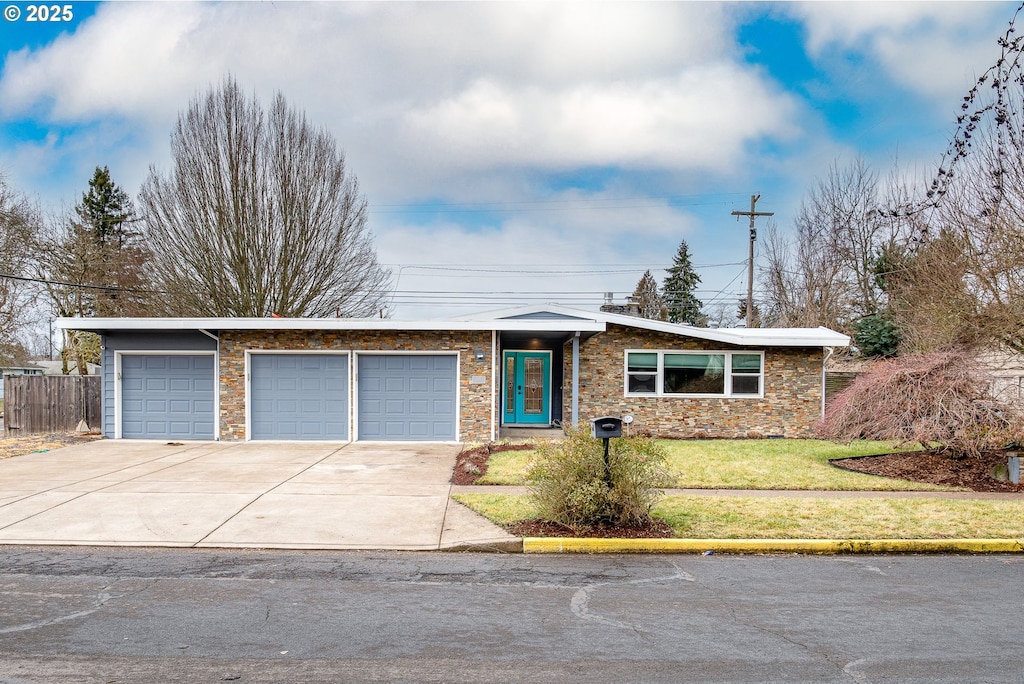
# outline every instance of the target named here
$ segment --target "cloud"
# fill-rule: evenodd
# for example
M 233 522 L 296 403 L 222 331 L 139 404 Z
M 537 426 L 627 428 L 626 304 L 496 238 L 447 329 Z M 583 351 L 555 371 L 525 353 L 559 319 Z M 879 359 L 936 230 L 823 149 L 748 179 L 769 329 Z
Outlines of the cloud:
M 832 50 L 863 54 L 878 62 L 888 77 L 901 86 L 931 98 L 951 101 L 964 93 L 998 56 L 997 38 L 1005 32 L 1016 4 L 979 2 L 829 2 L 825 3 L 785 3 L 785 10 L 803 21 L 807 30 L 807 48 L 812 57 L 821 59 Z
M 736 165 L 748 143 L 761 137 L 790 138 L 797 134 L 792 122 L 797 112 L 793 100 L 760 79 L 754 71 L 728 62 L 683 71 L 674 77 L 611 83 L 584 82 L 556 91 L 536 87 L 516 88 L 481 79 L 454 96 L 408 113 L 404 120 L 407 139 L 418 141 L 430 158 L 444 154 L 455 162 L 477 168 L 487 164 L 568 167 L 576 165 L 708 169 L 724 172 Z
M 715 3 L 132 3 L 105 3 L 71 35 L 64 35 L 45 48 L 8 53 L 0 86 L 0 112 L 9 117 L 34 115 L 57 125 L 80 125 L 113 116 L 129 127 L 145 126 L 156 140 L 165 139 L 176 116 L 192 98 L 232 72 L 242 85 L 267 99 L 276 89 L 336 136 L 368 189 L 394 197 L 406 191 L 443 196 L 454 182 L 485 169 L 520 167 L 566 169 L 577 165 L 726 171 L 741 165 L 745 148 L 764 137 L 785 139 L 797 134 L 795 102 L 760 72 L 742 63 L 733 44 L 731 17 L 726 6 Z M 141 181 L 140 170 L 128 173 Z

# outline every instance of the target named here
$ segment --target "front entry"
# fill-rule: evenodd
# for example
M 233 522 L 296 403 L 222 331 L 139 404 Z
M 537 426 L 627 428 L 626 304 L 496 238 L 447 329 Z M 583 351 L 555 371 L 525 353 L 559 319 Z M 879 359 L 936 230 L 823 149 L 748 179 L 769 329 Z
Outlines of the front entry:
M 551 351 L 505 351 L 503 359 L 503 385 L 504 389 L 503 412 L 503 425 L 550 425 L 551 383 Z

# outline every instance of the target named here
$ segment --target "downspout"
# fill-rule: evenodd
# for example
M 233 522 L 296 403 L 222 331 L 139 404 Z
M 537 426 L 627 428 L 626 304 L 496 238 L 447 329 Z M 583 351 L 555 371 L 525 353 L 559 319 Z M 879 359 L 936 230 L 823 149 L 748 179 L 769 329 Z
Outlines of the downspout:
M 576 331 L 573 337 L 572 354 L 572 403 L 571 407 L 572 421 L 573 426 L 578 425 L 579 421 L 579 357 L 580 331 Z
M 496 354 L 498 346 L 497 337 L 498 333 L 497 330 L 492 330 L 491 349 L 491 357 L 492 361 L 491 374 L 492 378 L 491 387 L 491 421 L 490 438 L 492 442 L 496 441 L 498 437 L 496 421 L 497 419 L 497 402 L 498 398 L 497 393 L 497 380 L 496 375 L 500 367 L 497 360 Z
M 827 363 L 834 353 L 834 347 L 824 347 L 825 352 L 822 363 L 822 381 L 821 418 L 824 420 L 826 408 L 826 367 Z

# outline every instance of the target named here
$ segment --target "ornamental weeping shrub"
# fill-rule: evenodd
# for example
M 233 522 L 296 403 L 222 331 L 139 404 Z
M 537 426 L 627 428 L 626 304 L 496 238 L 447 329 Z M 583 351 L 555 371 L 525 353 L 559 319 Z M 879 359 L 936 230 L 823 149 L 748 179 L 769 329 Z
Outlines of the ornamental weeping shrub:
M 534 502 L 543 519 L 579 529 L 603 523 L 627 526 L 640 525 L 650 521 L 650 510 L 660 493 L 657 488 L 668 485 L 667 454 L 654 440 L 644 437 L 615 438 L 610 441 L 608 473 L 605 466 L 603 441 L 590 436 L 589 427 L 569 426 L 564 440 L 546 442 L 538 445 L 536 458 L 527 476 Z
M 904 445 L 914 443 L 957 457 L 974 457 L 1024 440 L 1024 415 L 1019 407 L 1001 402 L 992 394 L 990 380 L 980 372 L 976 356 L 965 349 L 902 356 L 878 364 L 837 395 L 817 429 L 819 436 L 836 441 L 863 439 L 894 441 Z

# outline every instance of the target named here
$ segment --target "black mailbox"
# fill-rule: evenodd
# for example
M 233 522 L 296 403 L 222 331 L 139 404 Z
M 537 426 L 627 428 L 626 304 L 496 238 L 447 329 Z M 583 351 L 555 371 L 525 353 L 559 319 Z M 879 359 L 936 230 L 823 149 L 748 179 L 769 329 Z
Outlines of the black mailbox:
M 600 417 L 602 418 L 591 419 L 592 427 L 592 437 L 599 438 L 617 438 L 622 437 L 622 419 L 614 417 Z

